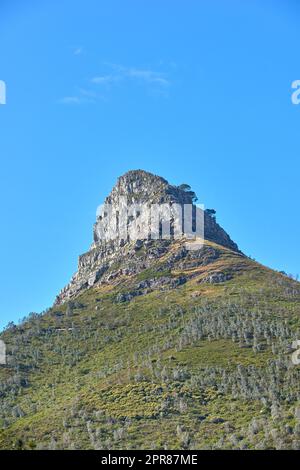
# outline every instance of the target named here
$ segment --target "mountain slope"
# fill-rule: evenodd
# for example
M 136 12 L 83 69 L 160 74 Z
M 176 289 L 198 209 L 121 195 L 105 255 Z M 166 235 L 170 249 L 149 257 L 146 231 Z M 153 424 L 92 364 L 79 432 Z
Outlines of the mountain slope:
M 108 250 L 96 239 L 86 261 L 79 265 L 79 274 L 60 295 L 55 305 L 42 315 L 33 315 L 17 327 L 11 326 L 1 336 L 8 348 L 8 365 L 0 367 L 0 448 L 160 449 L 219 448 L 300 448 L 299 367 L 291 362 L 291 342 L 300 337 L 300 287 L 298 283 L 245 257 L 215 221 L 207 218 L 206 224 L 213 228 L 203 247 L 194 251 L 187 250 L 185 240 L 149 240 L 139 243 L 130 240 L 120 246 L 118 241 Z M 123 181 L 139 180 L 141 174 L 131 173 Z M 173 198 L 179 195 L 173 187 Z M 145 180 L 141 185 L 147 193 Z M 217 243 L 221 238 L 227 246 Z

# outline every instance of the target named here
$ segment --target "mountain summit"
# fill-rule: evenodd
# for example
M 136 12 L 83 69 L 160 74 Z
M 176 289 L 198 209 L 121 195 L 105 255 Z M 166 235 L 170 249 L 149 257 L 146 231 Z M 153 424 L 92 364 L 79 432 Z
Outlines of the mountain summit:
M 105 221 L 107 215 L 104 210 L 104 215 L 98 215 L 93 231 L 94 241 L 89 251 L 79 257 L 78 272 L 73 276 L 70 283 L 61 291 L 56 300 L 57 305 L 76 296 L 81 290 L 97 284 L 102 284 L 114 279 L 114 283 L 123 275 L 133 275 L 140 272 L 151 264 L 154 257 L 155 246 L 157 257 L 171 249 L 175 237 L 170 236 L 171 241 L 162 240 L 158 243 L 151 239 L 150 233 L 146 238 L 138 238 L 132 241 L 129 236 L 123 238 L 118 236 L 114 238 L 109 237 L 111 220 Z M 104 201 L 104 206 L 109 206 L 117 215 L 125 203 L 129 208 L 133 205 L 154 205 L 174 207 L 175 204 L 184 210 L 184 205 L 190 205 L 195 208 L 194 200 L 196 196 L 187 184 L 179 186 L 170 185 L 164 178 L 142 170 L 132 170 L 120 177 L 111 192 Z M 239 253 L 237 245 L 231 240 L 229 236 L 217 223 L 214 216 L 210 215 L 209 211 L 205 211 L 203 215 L 204 225 L 204 238 Z M 126 216 L 126 233 L 138 222 L 139 210 Z M 138 250 L 140 256 L 134 257 Z M 115 270 L 116 263 L 120 269 Z M 184 232 L 181 239 L 184 240 Z
M 294 350 L 300 340 L 300 287 L 299 283 L 248 258 L 239 251 L 237 246 L 216 222 L 213 210 L 202 211 L 206 238 L 199 244 L 199 237 L 187 244 L 186 234 L 175 232 L 177 218 L 172 219 L 173 231 L 165 238 L 161 222 L 155 238 L 132 237 L 131 228 L 143 229 L 141 204 L 165 205 L 166 213 L 179 214 L 174 210 L 190 204 L 196 221 L 195 194 L 188 185 L 172 186 L 163 178 L 139 170 L 129 172 L 120 178 L 98 213 L 94 229 L 94 240 L 89 251 L 80 257 L 78 270 L 67 287 L 60 293 L 54 306 L 41 314 L 33 313 L 17 325 L 10 324 L 0 336 L 0 341 L 6 345 L 7 361 L 0 366 L 0 449 L 296 449 L 300 449 L 300 384 L 299 354 Z M 111 238 L 109 218 L 111 208 L 117 225 L 127 229 Z M 121 216 L 125 201 L 135 208 L 124 220 Z M 188 218 L 183 210 L 184 224 Z

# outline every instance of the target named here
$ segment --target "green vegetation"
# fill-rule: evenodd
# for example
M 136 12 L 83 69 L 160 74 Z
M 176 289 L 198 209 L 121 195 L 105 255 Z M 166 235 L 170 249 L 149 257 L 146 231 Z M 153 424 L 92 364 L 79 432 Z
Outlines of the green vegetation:
M 70 303 L 54 307 L 41 315 L 32 315 L 17 327 L 11 326 L 1 335 L 8 347 L 8 364 L 0 367 L 0 448 L 33 449 L 149 449 L 194 448 L 211 449 L 300 448 L 300 369 L 291 362 L 291 342 L 300 338 L 300 284 L 229 250 L 210 243 L 221 255 L 209 264 L 199 265 L 187 264 L 175 270 L 167 268 L 167 258 L 163 257 L 150 268 L 113 286 L 99 285 L 85 291 Z M 132 291 L 138 282 L 169 277 L 172 281 L 183 274 L 187 276 L 187 282 L 174 288 L 158 287 L 121 303 L 115 301 L 117 293 Z M 219 283 L 207 282 L 208 277 L 216 271 L 231 275 L 229 279 Z

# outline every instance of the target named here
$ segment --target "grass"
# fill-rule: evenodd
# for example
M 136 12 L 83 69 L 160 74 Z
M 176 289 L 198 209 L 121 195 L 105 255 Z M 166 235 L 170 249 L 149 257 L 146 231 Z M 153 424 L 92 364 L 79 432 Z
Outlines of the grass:
M 221 256 L 210 265 L 187 269 L 165 270 L 168 254 L 152 267 L 129 279 L 125 278 L 117 286 L 96 286 L 83 292 L 77 298 L 82 308 L 74 308 L 70 316 L 66 316 L 66 305 L 52 308 L 42 316 L 30 319 L 14 330 L 8 330 L 2 334 L 9 351 L 9 365 L 0 368 L 1 423 L 0 448 L 131 448 L 257 448 L 263 443 L 264 448 L 276 448 L 280 439 L 288 449 L 297 438 L 296 434 L 289 436 L 283 432 L 287 425 L 295 427 L 294 409 L 297 404 L 297 382 L 283 374 L 282 388 L 291 381 L 289 400 L 285 395 L 277 398 L 281 414 L 280 423 L 272 417 L 271 400 L 261 401 L 259 395 L 246 398 L 239 392 L 234 391 L 240 366 L 250 371 L 269 375 L 273 363 L 286 354 L 285 324 L 294 335 L 300 328 L 300 291 L 299 284 L 227 249 L 211 244 L 220 251 Z M 240 329 L 246 334 L 253 315 L 261 315 L 258 325 L 276 330 L 278 335 L 269 341 L 261 337 L 262 351 L 254 351 L 251 334 L 248 346 L 243 339 L 233 341 L 225 332 L 235 319 L 235 313 L 225 314 L 224 325 L 216 326 L 217 337 L 192 338 L 194 333 L 185 334 L 191 326 L 205 317 L 205 328 L 209 328 L 209 314 L 212 324 L 222 321 L 221 313 L 234 311 L 234 306 L 238 306 Z M 132 289 L 135 284 L 143 280 L 165 276 L 177 278 L 180 274 L 187 276 L 186 284 L 170 290 L 155 290 L 118 305 L 114 301 L 116 293 Z M 215 271 L 232 273 L 232 279 L 221 284 L 210 284 L 202 280 Z M 253 419 L 264 422 L 257 434 L 248 431 Z M 225 387 L 221 377 L 225 372 L 233 383 Z M 278 351 L 273 351 L 272 342 L 276 343 Z M 293 374 L 300 374 L 296 366 Z

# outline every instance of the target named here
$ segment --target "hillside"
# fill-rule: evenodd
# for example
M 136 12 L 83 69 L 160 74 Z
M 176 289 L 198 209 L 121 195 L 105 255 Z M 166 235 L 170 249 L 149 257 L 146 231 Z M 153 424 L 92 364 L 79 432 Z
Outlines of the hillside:
M 78 271 L 58 296 L 53 307 L 43 314 L 30 316 L 19 326 L 12 325 L 0 335 L 7 345 L 8 359 L 6 366 L 0 366 L 0 449 L 300 449 L 300 366 L 294 365 L 291 359 L 293 341 L 300 338 L 300 287 L 299 283 L 246 257 L 213 218 L 205 213 L 205 241 L 202 248 L 187 250 L 185 239 L 126 241 L 103 242 L 98 236 L 103 221 L 99 216 L 94 227 L 94 240 L 90 250 L 80 257 Z M 171 186 L 165 179 L 136 170 L 121 177 L 106 202 L 114 204 L 125 194 L 131 201 L 143 202 L 146 196 L 153 202 L 186 204 L 192 202 L 193 192 Z

